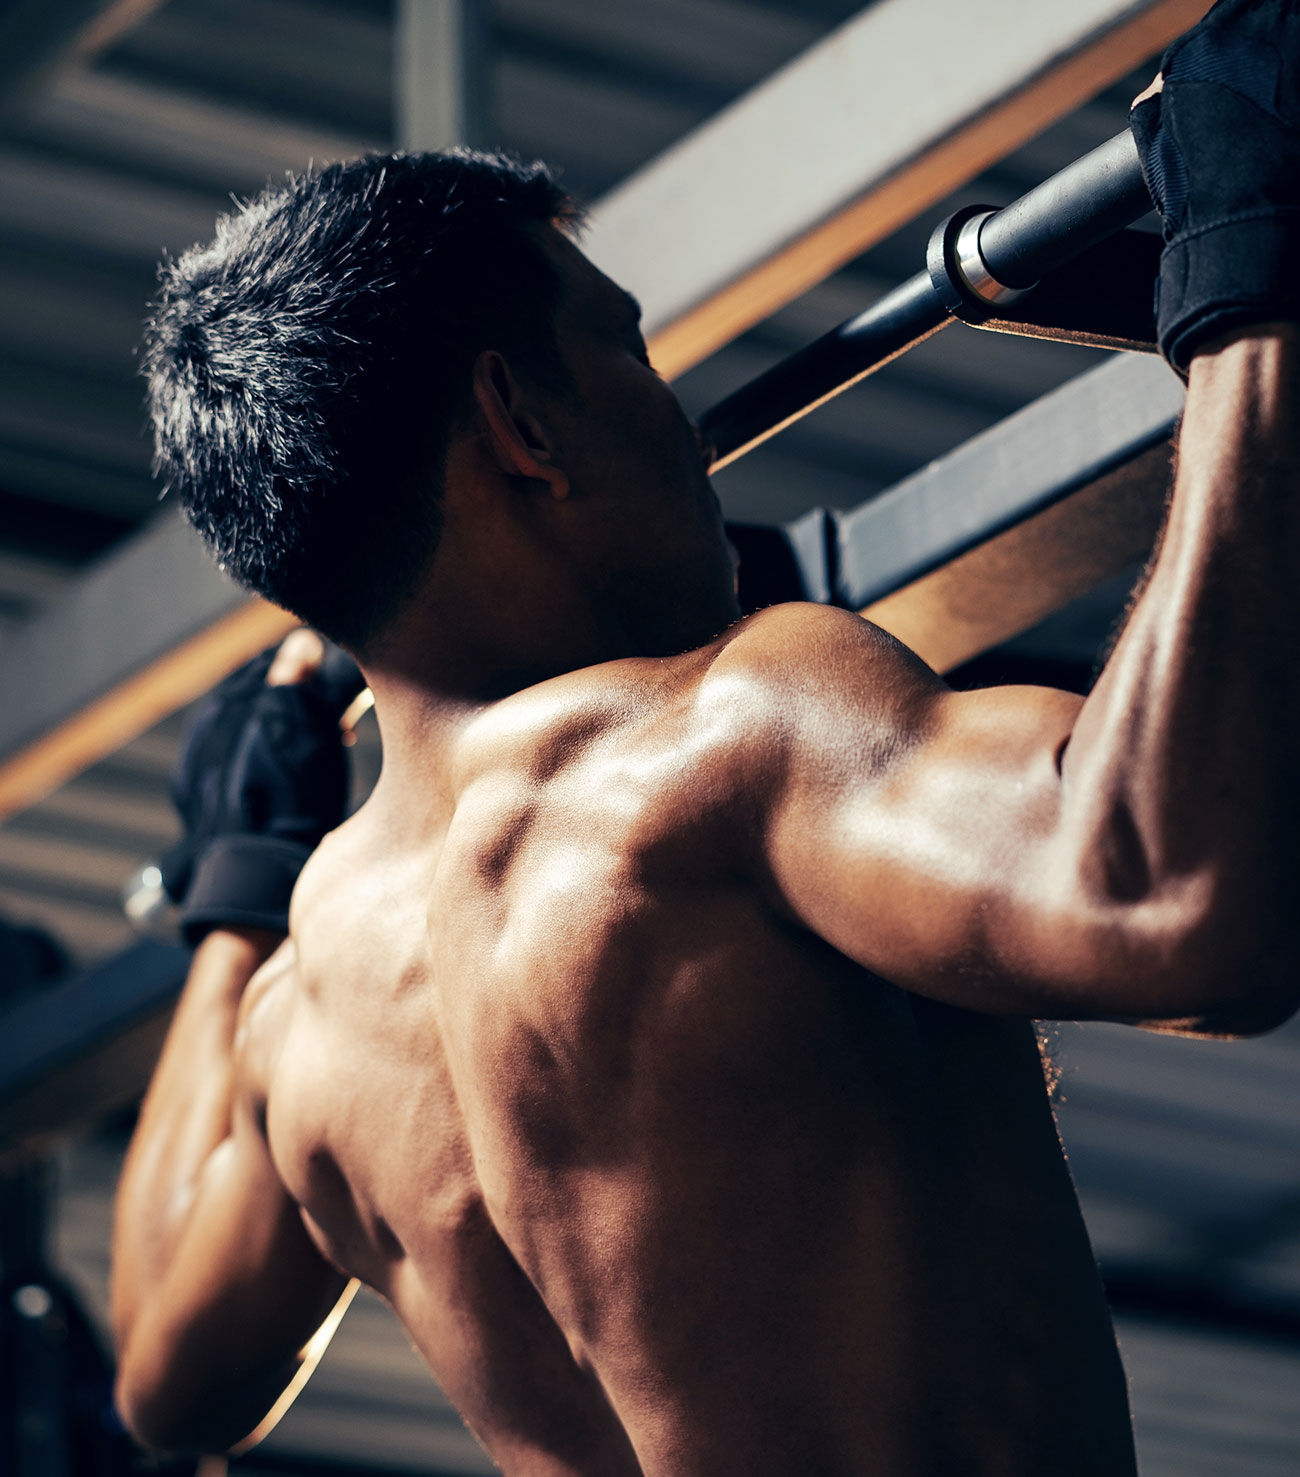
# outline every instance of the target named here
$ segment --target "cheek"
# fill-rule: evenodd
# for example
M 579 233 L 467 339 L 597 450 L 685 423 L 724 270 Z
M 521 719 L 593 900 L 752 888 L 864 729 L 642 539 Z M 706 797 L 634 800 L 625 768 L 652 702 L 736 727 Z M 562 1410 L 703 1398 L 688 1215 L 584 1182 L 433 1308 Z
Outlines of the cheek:
M 580 420 L 573 430 L 577 439 L 576 454 L 596 483 L 605 482 L 621 503 L 631 499 L 675 504 L 679 511 L 683 499 L 699 503 L 702 485 L 708 491 L 694 430 L 671 387 L 629 354 L 622 352 L 590 361 L 580 383 Z
M 694 429 L 671 388 L 655 378 L 656 393 L 650 399 L 647 430 L 660 459 L 670 474 L 685 479 L 687 486 L 695 489 L 703 480 L 703 461 Z

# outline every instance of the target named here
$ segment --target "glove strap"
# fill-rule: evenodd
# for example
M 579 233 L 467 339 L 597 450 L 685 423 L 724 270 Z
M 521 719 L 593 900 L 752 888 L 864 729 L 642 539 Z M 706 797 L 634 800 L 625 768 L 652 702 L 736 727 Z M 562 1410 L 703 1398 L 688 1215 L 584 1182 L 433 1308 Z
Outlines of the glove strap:
M 267 836 L 230 834 L 213 838 L 196 862 L 179 920 L 187 944 L 196 945 L 208 931 L 221 926 L 245 926 L 287 934 L 289 902 L 299 874 L 311 853 L 311 847 Z
M 1203 344 L 1224 333 L 1270 321 L 1300 320 L 1300 208 L 1267 216 L 1226 221 L 1193 236 L 1177 238 L 1164 249 L 1159 285 L 1158 316 L 1162 352 L 1185 379 L 1192 356 Z

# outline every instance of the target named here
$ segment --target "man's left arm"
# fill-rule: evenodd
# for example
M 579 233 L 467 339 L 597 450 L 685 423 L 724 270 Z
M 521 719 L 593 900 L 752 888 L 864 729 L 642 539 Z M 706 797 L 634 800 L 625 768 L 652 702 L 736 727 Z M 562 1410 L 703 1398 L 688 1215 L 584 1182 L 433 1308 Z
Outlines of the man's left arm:
M 345 1278 L 318 1253 L 273 1166 L 257 1116 L 257 1092 L 240 1069 L 239 1022 L 292 968 L 292 946 L 263 931 L 218 929 L 200 943 L 128 1155 L 118 1197 L 114 1230 L 113 1323 L 119 1352 L 118 1405 L 129 1427 L 146 1445 L 172 1451 L 224 1451 L 238 1444 L 286 1407 L 320 1355 L 350 1295 Z
M 146 1445 L 172 1450 L 221 1451 L 264 1432 L 297 1393 L 346 1306 L 345 1279 L 318 1252 L 271 1160 L 263 1124 L 270 1071 L 262 1012 L 292 1008 L 295 959 L 287 934 L 289 901 L 299 871 L 323 835 L 344 819 L 348 780 L 339 717 L 363 683 L 356 667 L 310 632 L 300 631 L 220 684 L 192 716 L 172 787 L 185 835 L 160 863 L 165 884 L 196 953 L 128 1154 L 116 1206 L 111 1303 L 119 1360 L 118 1401 L 128 1425 Z

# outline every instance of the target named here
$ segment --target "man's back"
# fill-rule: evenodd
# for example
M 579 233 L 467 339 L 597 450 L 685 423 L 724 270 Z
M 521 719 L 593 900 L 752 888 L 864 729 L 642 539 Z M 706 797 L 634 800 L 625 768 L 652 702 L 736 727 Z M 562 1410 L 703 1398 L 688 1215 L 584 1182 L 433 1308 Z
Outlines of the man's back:
M 736 760 L 734 710 L 748 706 L 743 665 L 720 676 L 722 643 L 668 662 L 620 662 L 545 684 L 491 708 L 457 740 L 441 793 L 391 806 L 384 790 L 318 854 L 295 902 L 298 968 L 253 1003 L 245 1059 L 266 1084 L 268 1140 L 278 1169 L 328 1256 L 387 1295 L 444 1386 L 507 1472 L 596 1474 L 1121 1473 L 1133 1465 L 1123 1380 L 1098 1280 L 1054 1130 L 1031 1026 L 926 1001 L 882 982 L 795 922 L 759 871 L 750 827 L 761 779 Z

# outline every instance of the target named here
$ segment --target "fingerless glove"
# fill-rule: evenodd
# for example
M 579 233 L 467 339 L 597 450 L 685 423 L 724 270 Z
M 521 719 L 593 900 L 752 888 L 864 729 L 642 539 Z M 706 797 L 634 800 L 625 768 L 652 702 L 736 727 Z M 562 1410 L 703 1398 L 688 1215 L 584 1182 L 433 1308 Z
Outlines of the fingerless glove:
M 1148 188 L 1163 220 L 1165 243 L 1157 290 L 1157 332 L 1162 353 L 1185 378 L 1194 352 L 1223 333 L 1263 322 L 1300 319 L 1300 4 L 1295 0 L 1220 0 L 1206 18 L 1169 48 L 1162 61 L 1163 91 L 1135 107 L 1130 118 Z
M 159 863 L 164 889 L 180 909 L 180 922 L 187 941 L 194 945 L 213 926 L 236 925 L 286 932 L 289 901 L 300 870 L 322 837 L 343 820 L 347 806 L 348 766 L 339 731 L 340 716 L 365 682 L 354 662 L 333 650 L 317 672 L 300 684 L 267 686 L 266 677 L 275 653 L 266 652 L 222 682 L 199 706 L 188 725 L 171 792 L 185 829 L 183 838 Z

